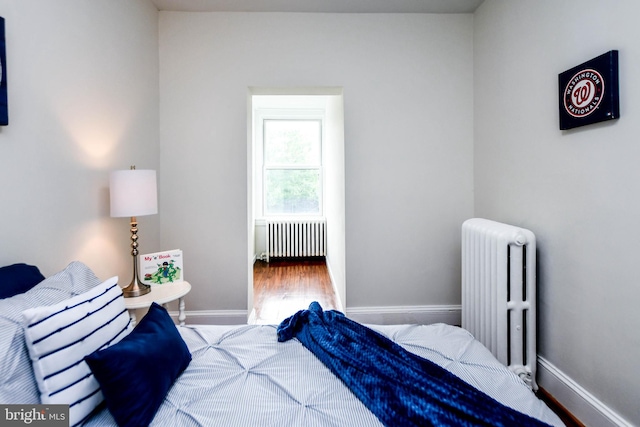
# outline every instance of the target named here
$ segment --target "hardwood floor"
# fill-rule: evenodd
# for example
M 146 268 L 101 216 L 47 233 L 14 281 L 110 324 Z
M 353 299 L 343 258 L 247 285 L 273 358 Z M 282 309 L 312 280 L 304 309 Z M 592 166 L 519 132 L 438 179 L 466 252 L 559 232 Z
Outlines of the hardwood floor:
M 309 304 L 314 301 L 319 302 L 323 309 L 338 309 L 337 300 L 324 258 L 320 259 L 305 259 L 299 260 L 285 259 L 281 260 L 277 259 L 270 262 L 256 261 L 253 268 L 254 280 L 254 312 L 252 318 L 252 323 L 261 324 L 277 324 L 299 310 L 308 308 Z
M 546 403 L 549 408 L 554 411 L 565 424 L 566 427 L 585 427 L 585 425 L 580 421 L 555 399 L 552 395 L 547 392 L 544 388 L 540 387 L 537 393 L 537 396 Z

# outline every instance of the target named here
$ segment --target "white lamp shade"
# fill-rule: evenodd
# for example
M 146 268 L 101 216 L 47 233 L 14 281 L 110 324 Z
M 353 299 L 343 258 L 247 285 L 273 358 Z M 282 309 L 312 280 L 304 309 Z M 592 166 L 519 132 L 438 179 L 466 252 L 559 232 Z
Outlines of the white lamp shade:
M 110 175 L 110 217 L 131 217 L 155 214 L 158 212 L 157 203 L 157 195 L 156 170 L 124 170 L 112 171 Z

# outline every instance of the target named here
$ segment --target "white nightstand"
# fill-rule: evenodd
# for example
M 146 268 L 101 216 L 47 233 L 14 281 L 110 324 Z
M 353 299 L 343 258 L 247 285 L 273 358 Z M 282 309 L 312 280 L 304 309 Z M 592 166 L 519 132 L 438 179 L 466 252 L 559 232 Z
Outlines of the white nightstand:
M 137 320 L 136 310 L 141 309 L 148 309 L 153 302 L 163 305 L 177 299 L 179 300 L 179 315 L 178 319 L 180 325 L 184 325 L 186 317 L 184 297 L 191 289 L 190 282 L 182 281 L 151 286 L 151 292 L 141 296 L 124 298 L 125 306 L 128 310 L 134 326 Z

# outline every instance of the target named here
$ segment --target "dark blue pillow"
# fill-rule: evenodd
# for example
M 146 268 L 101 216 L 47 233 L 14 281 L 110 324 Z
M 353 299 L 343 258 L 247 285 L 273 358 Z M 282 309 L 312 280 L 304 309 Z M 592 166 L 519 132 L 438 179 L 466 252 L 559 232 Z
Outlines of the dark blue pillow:
M 85 359 L 94 375 L 100 385 L 107 407 L 119 426 L 146 426 L 150 424 L 175 380 L 186 369 L 192 358 L 187 346 L 166 310 L 154 302 L 148 312 L 130 334 L 115 345 L 89 355 Z
M 0 268 L 0 299 L 8 298 L 25 292 L 29 290 L 37 284 L 44 280 L 45 278 L 36 266 L 29 265 L 21 263 L 11 265 Z

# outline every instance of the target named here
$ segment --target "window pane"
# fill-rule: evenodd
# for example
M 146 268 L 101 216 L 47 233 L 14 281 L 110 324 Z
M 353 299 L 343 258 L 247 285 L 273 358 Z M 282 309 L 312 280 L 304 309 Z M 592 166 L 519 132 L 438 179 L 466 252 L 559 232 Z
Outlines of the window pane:
M 266 213 L 271 215 L 288 214 L 320 214 L 320 175 L 319 170 L 313 169 L 306 169 L 302 170 L 298 169 L 276 169 L 274 170 L 267 170 L 265 174 L 266 179 L 265 188 Z
M 266 164 L 292 165 L 315 164 L 320 164 L 320 147 L 321 129 L 319 120 L 264 120 L 264 152 Z

